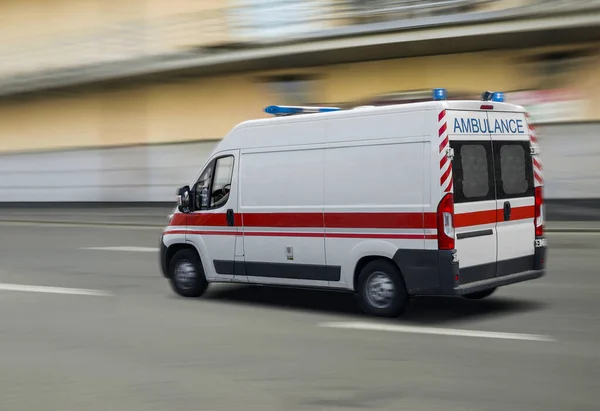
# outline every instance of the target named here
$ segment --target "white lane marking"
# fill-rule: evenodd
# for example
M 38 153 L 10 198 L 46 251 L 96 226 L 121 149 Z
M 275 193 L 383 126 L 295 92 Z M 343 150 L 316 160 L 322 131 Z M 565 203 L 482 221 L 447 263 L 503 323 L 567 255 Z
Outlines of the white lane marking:
M 64 294 L 71 295 L 80 295 L 104 297 L 111 297 L 115 295 L 107 291 L 100 290 L 86 289 L 69 288 L 57 287 L 41 286 L 17 284 L 0 283 L 0 291 L 32 292 L 39 293 Z
M 0 226 L 11 227 L 37 227 L 41 228 L 46 227 L 75 228 L 86 228 L 117 229 L 140 230 L 147 230 L 156 231 L 160 229 L 164 229 L 165 225 L 148 225 L 106 224 L 98 222 L 99 223 L 80 223 L 58 222 L 40 222 L 18 221 L 14 221 L 0 220 Z
M 159 248 L 153 247 L 145 247 L 123 246 L 114 246 L 110 247 L 80 247 L 79 250 L 90 250 L 111 251 L 115 251 L 136 252 L 153 252 L 151 253 L 159 252 Z
M 405 333 L 422 334 L 452 336 L 483 338 L 534 341 L 552 342 L 556 339 L 543 335 L 510 333 L 455 329 L 394 325 L 377 323 L 355 322 L 330 322 L 318 324 L 321 327 L 362 330 L 377 331 L 398 332 Z

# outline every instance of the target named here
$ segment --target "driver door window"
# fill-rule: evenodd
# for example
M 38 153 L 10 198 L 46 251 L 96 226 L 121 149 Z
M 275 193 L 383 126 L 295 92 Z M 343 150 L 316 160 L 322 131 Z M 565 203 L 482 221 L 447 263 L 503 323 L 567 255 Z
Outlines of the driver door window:
M 234 156 L 221 157 L 210 163 L 199 179 L 196 185 L 196 210 L 218 209 L 227 203 L 229 196 L 233 174 L 234 160 Z

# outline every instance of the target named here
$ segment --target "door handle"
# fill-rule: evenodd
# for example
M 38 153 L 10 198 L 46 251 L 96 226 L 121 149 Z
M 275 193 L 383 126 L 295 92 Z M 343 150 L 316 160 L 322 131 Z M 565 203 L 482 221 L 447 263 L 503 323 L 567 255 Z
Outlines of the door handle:
M 230 226 L 234 226 L 234 213 L 233 209 L 228 209 L 226 213 L 227 219 L 227 224 Z
M 506 201 L 505 203 L 504 201 L 504 221 L 509 221 L 511 217 L 511 206 L 510 202 Z

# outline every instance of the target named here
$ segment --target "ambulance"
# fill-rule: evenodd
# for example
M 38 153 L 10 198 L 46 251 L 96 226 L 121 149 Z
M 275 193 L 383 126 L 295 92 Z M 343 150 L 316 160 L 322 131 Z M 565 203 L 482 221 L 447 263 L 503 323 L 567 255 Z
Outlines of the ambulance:
M 543 277 L 547 244 L 544 236 L 543 177 L 538 143 L 525 108 L 505 102 L 502 92 L 484 92 L 481 101 L 447 101 L 445 89 L 434 89 L 432 99 L 424 102 L 343 110 L 331 107 L 270 106 L 264 110 L 274 117 L 243 122 L 230 131 L 211 154 L 194 181 L 178 190 L 178 204 L 162 235 L 160 257 L 162 271 L 176 293 L 186 297 L 200 297 L 211 283 L 236 283 L 335 290 L 355 293 L 367 314 L 391 318 L 402 314 L 412 296 L 454 295 L 476 300 L 489 296 L 499 287 Z

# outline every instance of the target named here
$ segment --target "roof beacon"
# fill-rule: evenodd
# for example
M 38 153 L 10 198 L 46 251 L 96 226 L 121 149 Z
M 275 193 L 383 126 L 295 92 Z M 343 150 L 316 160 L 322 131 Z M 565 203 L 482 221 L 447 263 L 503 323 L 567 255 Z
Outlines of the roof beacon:
M 265 112 L 277 116 L 286 116 L 298 114 L 302 114 L 317 113 L 337 111 L 342 109 L 335 107 L 319 107 L 297 106 L 279 106 L 273 105 L 265 108 Z
M 497 102 L 503 102 L 505 101 L 504 94 L 503 92 L 495 92 L 492 97 L 492 101 Z
M 433 91 L 433 99 L 436 101 L 442 100 L 446 100 L 447 98 L 447 90 L 444 88 L 435 88 Z
M 483 101 L 504 102 L 505 100 L 504 93 L 502 92 L 495 92 L 487 91 L 482 94 L 482 99 Z

